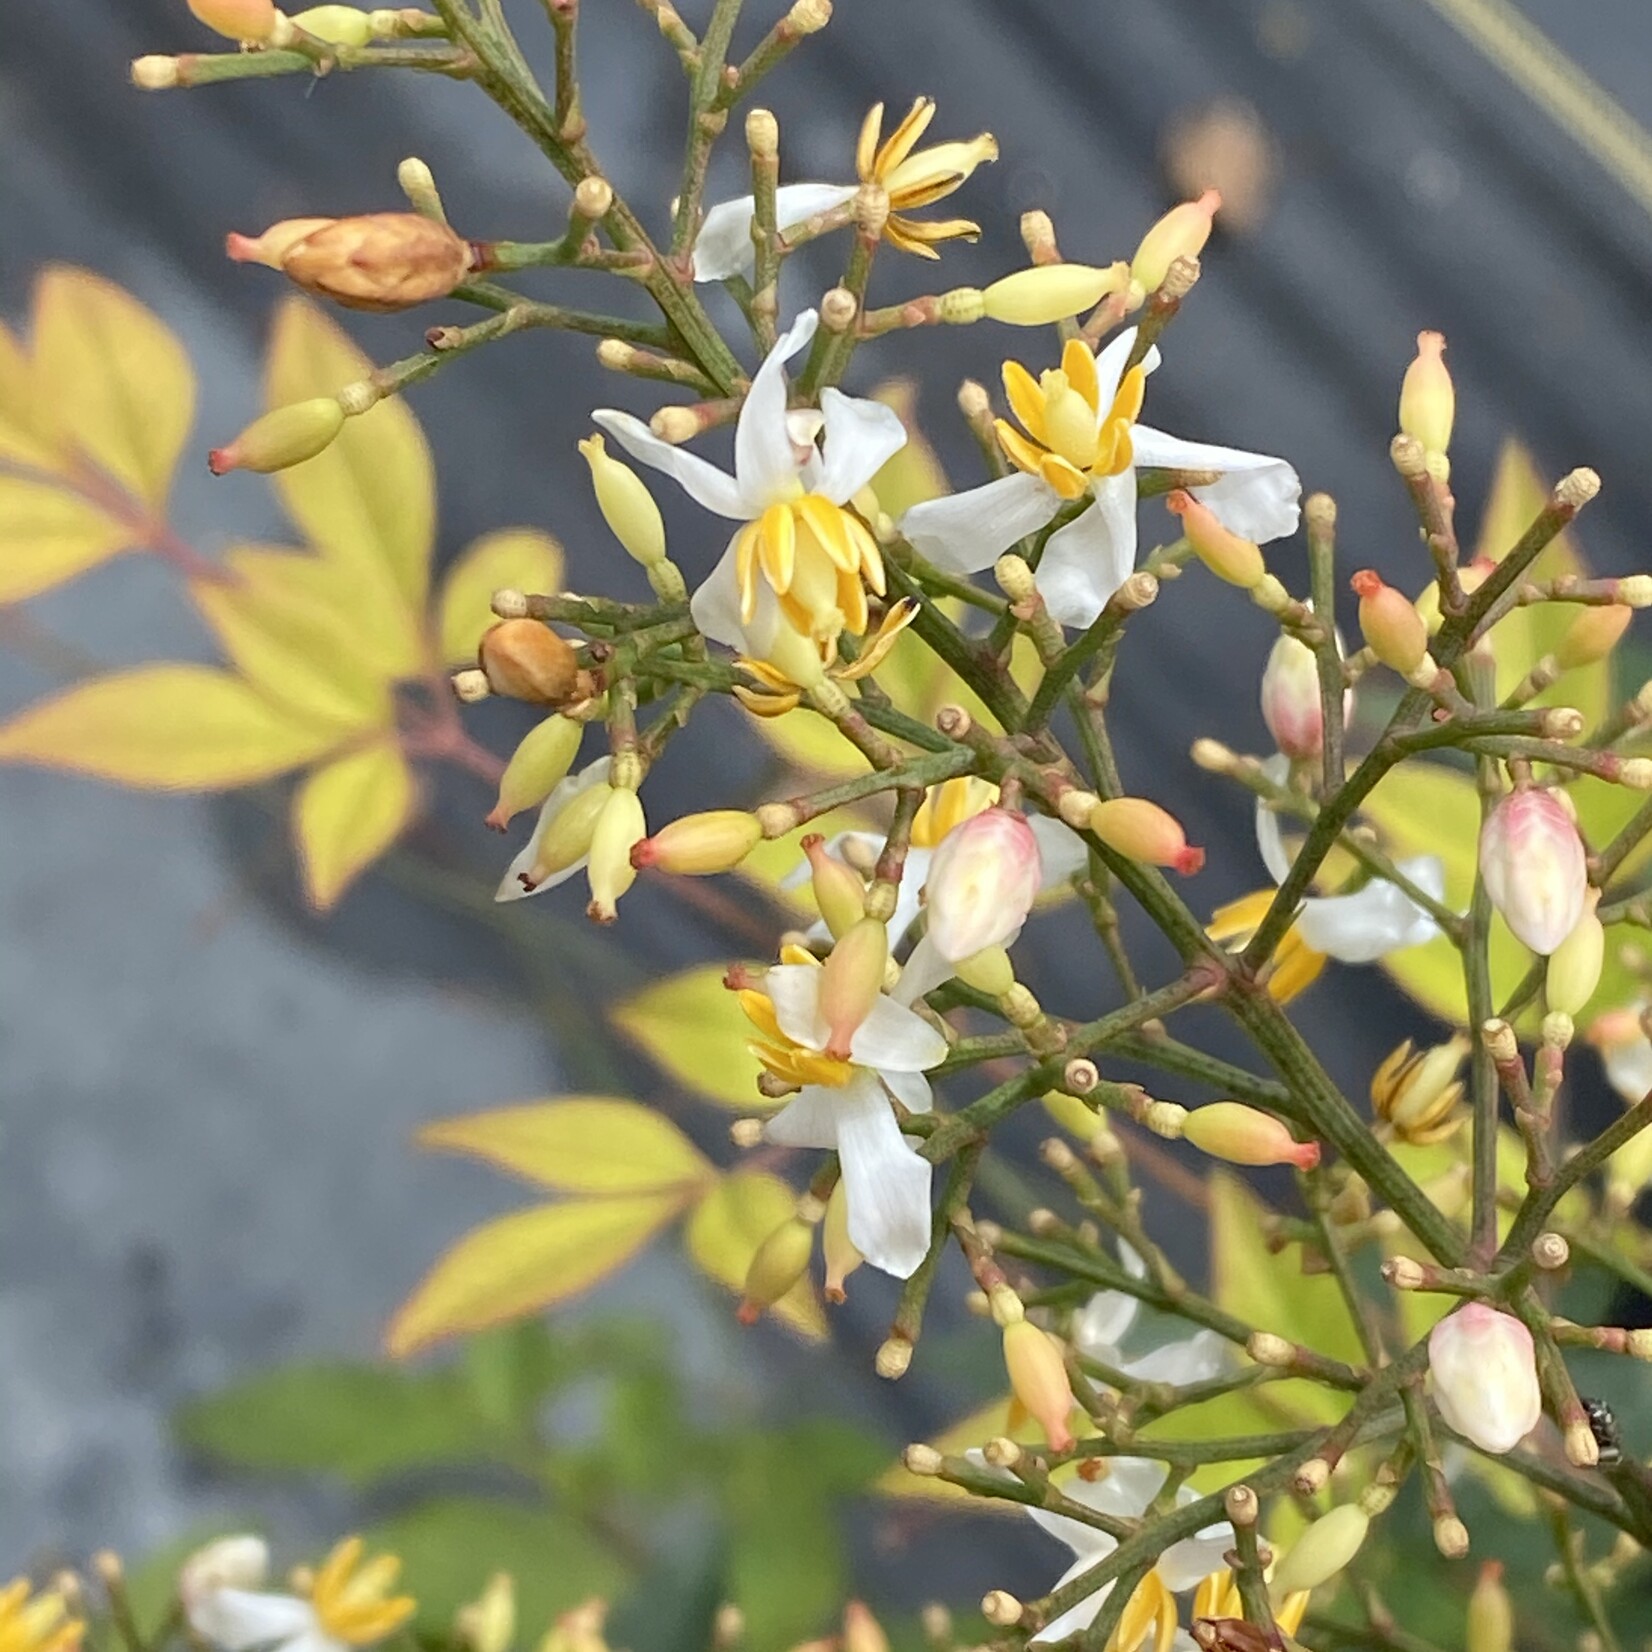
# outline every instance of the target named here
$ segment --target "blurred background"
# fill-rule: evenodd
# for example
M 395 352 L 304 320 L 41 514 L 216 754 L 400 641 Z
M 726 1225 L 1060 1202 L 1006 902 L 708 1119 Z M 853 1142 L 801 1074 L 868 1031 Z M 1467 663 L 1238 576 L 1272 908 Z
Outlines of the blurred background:
M 138 1557 L 232 1521 L 256 1523 L 299 1550 L 396 1505 L 372 1474 L 253 1476 L 176 1436 L 177 1408 L 295 1360 L 371 1360 L 388 1316 L 442 1247 L 521 1195 L 484 1169 L 415 1154 L 411 1133 L 427 1119 L 570 1089 L 618 1090 L 664 1107 L 715 1154 L 728 1124 L 611 1043 L 592 1009 L 660 972 L 754 945 L 655 883 L 638 887 L 613 935 L 587 934 L 573 885 L 494 924 L 485 898 L 503 863 L 479 782 L 447 777 L 398 863 L 374 871 L 324 923 L 304 911 L 279 814 L 257 800 L 158 798 L 11 767 L 0 778 L 0 1572 L 107 1544 Z M 1452 477 L 1468 534 L 1503 438 L 1520 435 L 1548 478 L 1587 462 L 1607 483 L 1580 539 L 1597 572 L 1644 570 L 1652 481 L 1652 40 L 1642 0 L 1340 0 L 1163 0 L 1127 7 L 1054 0 L 838 0 L 834 25 L 769 81 L 787 180 L 844 179 L 867 104 L 935 94 L 942 138 L 994 130 L 1003 151 L 954 204 L 987 227 L 980 245 L 946 250 L 945 285 L 985 281 L 1024 260 L 1014 224 L 1032 206 L 1053 213 L 1066 256 L 1102 263 L 1127 254 L 1161 209 L 1215 180 L 1229 205 L 1152 391 L 1152 422 L 1187 436 L 1289 455 L 1308 485 L 1337 495 L 1348 554 L 1417 586 L 1415 527 L 1386 459 L 1398 382 L 1420 327 L 1445 331 L 1459 400 Z M 197 429 L 172 502 L 177 530 L 209 557 L 234 540 L 291 541 L 268 488 L 246 476 L 213 481 L 197 458 L 252 417 L 277 276 L 225 261 L 222 236 L 288 217 L 394 208 L 397 162 L 427 159 L 464 234 L 532 239 L 560 233 L 566 195 L 532 147 L 470 87 L 383 73 L 139 95 L 125 79 L 133 55 L 214 48 L 178 0 L 13 0 L 0 65 L 0 317 L 20 326 L 41 265 L 84 264 L 127 287 L 184 339 L 201 380 Z M 736 1336 L 727 1301 L 660 1245 L 603 1292 L 596 1318 L 666 1327 L 694 1428 L 836 1413 L 872 1469 L 992 1393 L 991 1355 L 942 1288 L 934 1349 L 899 1386 L 870 1374 L 894 1290 L 862 1273 L 826 1357 L 768 1326 Z M 572 446 L 594 405 L 651 406 L 646 389 L 601 372 L 586 341 L 545 332 L 460 363 L 413 400 L 438 456 L 441 559 L 489 529 L 523 522 L 564 542 L 572 588 L 625 589 Z M 1259 882 L 1248 809 L 1238 791 L 1201 783 L 1184 754 L 1197 732 L 1263 750 L 1255 687 L 1270 622 L 1193 580 L 1160 607 L 1114 698 L 1124 773 L 1148 778 L 1212 853 L 1194 902 L 1210 908 Z M 0 716 L 41 697 L 71 662 L 213 657 L 207 638 L 156 558 L 129 557 L 0 619 Z M 611 178 L 657 224 L 676 185 L 682 100 L 678 65 L 631 0 L 584 0 L 581 45 L 593 144 Z M 1054 1576 L 1051 1547 L 1020 1527 L 877 1509 L 854 1523 L 847 1578 L 898 1611 L 948 1584 L 1036 1589 Z M 1331 974 L 1300 1007 L 1309 1034 L 1353 1091 L 1398 1038 L 1430 1028 L 1375 970 Z M 951 399 L 962 376 L 993 379 L 1006 339 L 970 328 L 895 338 L 857 371 L 923 375 L 925 424 L 956 481 L 976 475 Z M 701 805 L 756 800 L 776 761 L 720 710 L 673 752 L 649 791 L 653 819 Z M 1051 968 L 1084 926 L 1068 911 L 1029 932 L 1032 985 L 1053 1007 L 1093 1013 L 1097 988 Z M 674 1529 L 659 1622 L 716 1593 L 716 1566 Z M 410 354 L 435 315 L 347 318 L 375 360 Z M 676 554 L 692 575 L 710 567 L 718 532 L 662 494 Z M 788 310 L 833 282 L 843 248 L 829 243 L 787 265 Z M 887 256 L 874 276 L 873 303 L 928 289 L 927 271 Z M 646 1358 L 633 1437 L 670 1447 Z M 526 722 L 489 705 L 472 726 L 503 752 Z M 766 1489 L 807 1450 L 800 1442 L 741 1469 Z M 740 192 L 739 142 L 729 142 L 709 198 Z M 547 31 L 526 0 L 511 9 L 540 64 Z M 573 1394 L 560 1427 L 601 1433 Z M 1613 1106 L 1586 1066 L 1578 1106 Z M 1304 585 L 1301 546 L 1285 545 L 1280 572 Z M 751 40 L 775 8 L 750 0 Z

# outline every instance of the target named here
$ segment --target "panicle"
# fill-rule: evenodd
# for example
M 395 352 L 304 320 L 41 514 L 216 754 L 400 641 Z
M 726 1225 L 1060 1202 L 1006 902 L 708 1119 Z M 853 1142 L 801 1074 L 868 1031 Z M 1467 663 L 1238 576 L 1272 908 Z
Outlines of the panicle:
M 1536 1426 L 1542 1407 L 1531 1332 L 1520 1320 L 1480 1302 L 1472 1300 L 1436 1324 L 1429 1337 L 1429 1361 L 1435 1402 L 1445 1423 L 1486 1452 L 1500 1455 L 1511 1450 Z
M 1039 891 L 1042 867 L 1037 839 L 1023 813 L 996 805 L 965 820 L 948 832 L 934 854 L 926 885 L 929 937 L 946 960 L 956 963 L 987 949 L 1007 945 L 1019 932 Z
M 1572 932 L 1583 915 L 1588 884 L 1585 851 L 1572 816 L 1553 791 L 1525 785 L 1501 799 L 1487 816 L 1479 840 L 1479 867 L 1491 900 L 1518 940 L 1541 956 L 1551 955 Z

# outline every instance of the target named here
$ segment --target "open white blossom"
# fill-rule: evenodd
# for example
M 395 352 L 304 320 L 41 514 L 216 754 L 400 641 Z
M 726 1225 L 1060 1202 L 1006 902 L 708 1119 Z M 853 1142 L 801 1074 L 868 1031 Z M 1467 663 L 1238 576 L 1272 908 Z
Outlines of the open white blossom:
M 1128 1356 L 1122 1347 L 1141 1314 L 1140 1299 L 1123 1291 L 1104 1290 L 1091 1296 L 1083 1308 L 1074 1315 L 1070 1330 L 1071 1341 L 1079 1352 L 1140 1381 L 1184 1386 L 1218 1377 L 1233 1367 L 1232 1345 L 1218 1333 L 1205 1327 L 1184 1338 L 1170 1341 L 1140 1355 Z M 1139 1255 L 1130 1246 L 1121 1244 L 1120 1253 L 1126 1271 L 1136 1278 L 1145 1276 L 1145 1268 Z

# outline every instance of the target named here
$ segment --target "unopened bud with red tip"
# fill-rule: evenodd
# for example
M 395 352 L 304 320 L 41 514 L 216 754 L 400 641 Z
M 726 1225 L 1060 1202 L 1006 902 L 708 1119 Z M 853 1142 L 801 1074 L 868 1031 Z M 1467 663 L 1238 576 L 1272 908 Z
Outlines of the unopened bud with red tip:
M 639 869 L 651 868 L 677 875 L 710 875 L 734 870 L 762 839 L 761 825 L 753 813 L 737 810 L 717 810 L 688 815 L 671 822 L 659 832 L 637 843 L 631 851 L 632 865 Z
M 1408 678 L 1420 668 L 1428 655 L 1428 631 L 1426 621 L 1403 593 L 1385 583 L 1375 571 L 1367 569 L 1356 573 L 1349 582 L 1360 598 L 1358 614 L 1362 635 L 1379 661 Z
M 1121 262 L 1106 268 L 1067 263 L 1038 265 L 1015 273 L 990 284 L 980 295 L 982 311 L 987 318 L 1014 325 L 1031 326 L 1053 324 L 1090 309 L 1110 294 L 1123 291 L 1129 280 L 1128 267 Z
M 1585 851 L 1571 814 L 1555 794 L 1545 788 L 1525 786 L 1504 797 L 1488 814 L 1479 839 L 1479 868 L 1491 900 L 1518 940 L 1540 955 L 1551 955 L 1574 929 L 1583 913 L 1588 885 Z
M 1514 1620 L 1513 1605 L 1503 1581 L 1504 1565 L 1498 1561 L 1487 1561 L 1482 1565 L 1477 1583 L 1468 1603 L 1464 1648 L 1466 1652 L 1512 1652 L 1514 1644 Z
M 1399 399 L 1398 419 L 1401 432 L 1421 444 L 1429 472 L 1443 482 L 1449 475 L 1448 453 L 1455 413 L 1454 387 L 1444 361 L 1445 339 L 1439 332 L 1425 331 L 1417 335 L 1417 355 L 1405 372 Z
M 996 805 L 959 823 L 948 832 L 934 853 L 926 883 L 929 940 L 945 959 L 955 963 L 987 949 L 1007 945 L 1019 932 L 1039 891 L 1042 873 L 1039 844 L 1024 814 Z
M 309 399 L 277 408 L 257 419 L 226 446 L 211 450 L 207 460 L 213 475 L 221 475 L 240 468 L 262 474 L 283 470 L 312 458 L 325 450 L 338 435 L 345 421 L 345 412 L 336 398 L 328 396 Z
M 795 1212 L 768 1235 L 759 1246 L 748 1267 L 737 1317 L 744 1326 L 754 1324 L 764 1311 L 783 1299 L 805 1275 L 813 1252 L 814 1234 L 821 1213 L 818 1201 L 806 1197 Z
M 1356 1502 L 1336 1506 L 1305 1529 L 1277 1565 L 1269 1581 L 1269 1595 L 1277 1604 L 1294 1593 L 1314 1590 L 1338 1576 L 1356 1556 L 1369 1533 L 1370 1517 Z
M 845 1281 L 864 1263 L 864 1257 L 849 1237 L 848 1228 L 849 1212 L 845 1184 L 840 1178 L 827 1202 L 822 1231 L 822 1245 L 825 1268 L 824 1292 L 828 1300 L 837 1304 L 846 1300 Z
M 503 832 L 516 813 L 539 806 L 566 776 L 577 753 L 583 733 L 582 725 L 559 715 L 552 715 L 531 729 L 514 751 L 501 778 L 496 804 L 484 821 L 490 828 Z
M 1583 1010 L 1599 984 L 1604 964 L 1605 930 L 1596 912 L 1601 892 L 1591 886 L 1585 892 L 1585 908 L 1576 925 L 1549 957 L 1545 983 L 1545 997 L 1549 1011 L 1575 1017 Z
M 300 287 L 350 308 L 376 312 L 392 312 L 443 297 L 464 280 L 474 260 L 472 246 L 444 223 L 413 212 L 369 214 L 329 221 L 295 220 L 277 225 L 256 239 L 231 233 L 225 247 L 232 260 L 260 262 L 282 271 Z M 297 225 L 312 225 L 305 234 L 295 234 Z
M 617 902 L 634 882 L 636 874 L 630 855 L 635 844 L 646 835 L 647 830 L 643 809 L 636 792 L 624 787 L 609 787 L 592 834 L 587 875 L 591 894 L 587 915 L 599 923 L 612 923 L 617 915 Z
M 1162 216 L 1145 234 L 1132 259 L 1130 270 L 1132 281 L 1146 293 L 1156 290 L 1164 281 L 1174 260 L 1179 257 L 1197 257 L 1205 246 L 1212 229 L 1214 215 L 1222 204 L 1218 190 L 1208 189 L 1196 200 L 1181 203 Z
M 1226 1101 L 1208 1104 L 1188 1110 L 1182 1124 L 1182 1137 L 1208 1154 L 1234 1163 L 1251 1166 L 1291 1164 L 1300 1169 L 1311 1169 L 1319 1163 L 1320 1149 L 1316 1142 L 1298 1142 L 1282 1122 L 1269 1114 L 1237 1102 Z
M 1006 1286 L 999 1286 L 990 1293 L 991 1315 L 1002 1330 L 1004 1357 L 1013 1395 L 1042 1428 L 1052 1451 L 1067 1451 L 1075 1444 L 1070 1422 L 1074 1399 L 1060 1344 L 1053 1336 L 1027 1321 L 1019 1298 Z
M 1429 1336 L 1429 1359 L 1435 1402 L 1446 1423 L 1485 1452 L 1501 1455 L 1513 1449 L 1536 1425 L 1543 1410 L 1531 1332 L 1518 1318 L 1472 1300 L 1436 1324 Z
M 1261 683 L 1261 711 L 1278 750 L 1292 759 L 1303 760 L 1318 757 L 1324 744 L 1324 720 L 1317 661 L 1313 650 L 1293 636 L 1281 634 L 1270 652 Z M 1343 695 L 1343 719 L 1345 724 L 1351 712 L 1352 689 Z
M 834 939 L 841 940 L 851 928 L 866 916 L 865 902 L 866 886 L 861 877 L 841 859 L 828 851 L 825 840 L 819 833 L 803 837 L 802 846 L 810 865 L 812 888 L 821 917 Z
M 1185 875 L 1197 872 L 1204 865 L 1204 850 L 1187 844 L 1184 827 L 1166 810 L 1144 798 L 1126 797 L 1100 801 L 1090 813 L 1088 829 L 1107 846 L 1130 859 L 1172 868 Z
M 1623 602 L 1584 607 L 1555 645 L 1553 657 L 1562 671 L 1596 663 L 1607 657 L 1621 639 L 1633 616 L 1633 609 Z
M 1166 508 L 1181 520 L 1183 533 L 1200 561 L 1221 579 L 1242 589 L 1251 590 L 1260 584 L 1266 574 L 1266 565 L 1259 546 L 1229 530 L 1208 506 L 1184 489 L 1174 489 L 1165 499 Z
M 272 0 L 188 0 L 189 9 L 196 18 L 210 29 L 230 39 L 253 44 L 268 42 L 277 29 L 280 15 Z
M 819 999 L 820 1012 L 828 1030 L 827 1054 L 838 1059 L 848 1059 L 853 1036 L 870 1013 L 882 990 L 889 956 L 888 931 L 883 920 L 867 916 L 854 923 L 838 941 L 824 964 Z
M 594 434 L 578 443 L 579 451 L 587 460 L 598 505 L 614 537 L 637 562 L 648 568 L 666 557 L 666 538 L 662 516 L 652 494 L 634 470 L 608 454 L 603 436 Z
M 573 646 L 536 619 L 521 618 L 499 621 L 485 632 L 478 647 L 478 663 L 495 694 L 544 705 L 564 705 L 578 696 L 580 674 Z

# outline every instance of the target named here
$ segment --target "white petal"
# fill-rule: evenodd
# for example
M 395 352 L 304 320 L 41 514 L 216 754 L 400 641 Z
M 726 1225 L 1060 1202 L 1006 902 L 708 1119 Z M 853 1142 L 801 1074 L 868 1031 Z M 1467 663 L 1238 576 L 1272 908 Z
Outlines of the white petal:
M 907 431 L 895 409 L 873 400 L 848 396 L 829 386 L 820 393 L 825 432 L 822 468 L 811 489 L 841 505 L 868 484 L 887 461 L 907 443 Z
M 851 1242 L 872 1265 L 898 1278 L 910 1278 L 928 1251 L 932 1234 L 931 1186 L 932 1168 L 905 1138 L 879 1085 L 868 1074 L 857 1074 L 838 1095 L 838 1145 L 848 1206 L 848 1231 Z
M 779 605 L 767 580 L 758 579 L 753 617 L 749 624 L 742 621 L 735 552 L 732 543 L 690 600 L 690 613 L 698 630 L 707 638 L 755 658 L 764 658 L 772 647 L 780 619 Z
M 1258 798 L 1255 808 L 1255 832 L 1260 855 L 1275 884 L 1284 883 L 1295 858 L 1285 848 L 1281 815 L 1266 800 Z M 1289 765 L 1289 759 L 1277 754 L 1264 764 L 1264 775 L 1276 784 L 1282 784 L 1286 774 Z
M 1293 534 L 1298 526 L 1301 484 L 1296 472 L 1284 459 L 1213 445 L 1186 441 L 1138 424 L 1131 431 L 1136 465 L 1223 472 L 1218 482 L 1190 490 L 1233 532 L 1260 544 Z
M 188 1609 L 191 1625 L 202 1637 L 229 1652 L 244 1652 L 248 1648 L 290 1641 L 316 1628 L 316 1615 L 310 1603 L 293 1596 L 227 1588 L 202 1591 Z
M 1232 1367 L 1231 1345 L 1219 1333 L 1206 1329 L 1181 1340 L 1168 1343 L 1124 1364 L 1123 1369 L 1138 1380 L 1183 1386 L 1219 1377 Z
M 1028 1515 L 1042 1531 L 1064 1543 L 1074 1554 L 1079 1564 L 1068 1576 L 1112 1552 L 1117 1546 L 1116 1539 L 1097 1528 L 1067 1516 L 1026 1505 Z M 1071 1495 L 1080 1482 L 1070 1481 L 1063 1484 L 1062 1491 L 1074 1501 L 1085 1501 Z
M 1135 344 L 1137 329 L 1131 326 L 1116 335 L 1095 355 L 1098 386 L 1098 414 L 1103 421 L 1110 410 L 1124 372 L 1124 364 Z M 1147 374 L 1157 371 L 1162 359 L 1157 346 L 1151 346 L 1141 364 Z
M 1310 947 L 1344 963 L 1370 963 L 1396 950 L 1425 943 L 1440 932 L 1432 917 L 1392 883 L 1375 877 L 1364 888 L 1350 895 L 1306 899 L 1297 921 L 1298 931 Z M 1438 900 L 1443 888 L 1443 868 L 1434 857 L 1423 857 L 1398 864 L 1399 871 Z
M 1652 1090 L 1652 1040 L 1643 1037 L 1601 1051 L 1607 1079 L 1619 1096 L 1632 1105 L 1637 1103 Z
M 933 1093 L 931 1085 L 921 1072 L 916 1073 L 896 1070 L 883 1070 L 879 1075 L 885 1087 L 909 1112 L 918 1114 L 931 1112 L 933 1105 Z
M 538 841 L 547 824 L 573 797 L 595 785 L 606 783 L 611 765 L 611 756 L 603 756 L 559 783 L 545 800 L 527 844 L 512 860 L 494 896 L 495 903 L 505 903 L 530 897 L 555 887 L 577 875 L 586 866 L 586 858 L 582 857 L 569 867 L 548 877 L 531 890 L 524 887 L 518 876 L 532 869 L 537 853 Z
M 1060 498 L 1038 478 L 1019 471 L 971 490 L 918 504 L 904 514 L 899 528 L 921 554 L 939 567 L 955 573 L 974 573 L 990 567 L 1012 544 L 1043 527 L 1060 508 Z
M 838 1145 L 838 1129 L 837 1090 L 822 1086 L 806 1086 L 764 1124 L 764 1138 L 778 1145 L 794 1147 L 832 1149 Z
M 1089 860 L 1088 851 L 1082 839 L 1063 821 L 1048 816 L 1034 815 L 1028 818 L 1039 848 L 1042 868 L 1041 889 L 1048 890 L 1061 886 L 1074 876 L 1087 869 Z
M 1172 1545 L 1161 1554 L 1156 1566 L 1161 1579 L 1174 1593 L 1193 1589 L 1207 1576 L 1223 1568 L 1223 1557 L 1235 1544 L 1235 1534 L 1230 1524 L 1224 1521 L 1205 1528 L 1194 1536 Z
M 1089 1626 L 1093 1621 L 1114 1585 L 1110 1582 L 1099 1588 L 1074 1607 L 1059 1616 L 1030 1639 L 1028 1645 L 1049 1643 L 1062 1640 Z M 1082 1574 L 1096 1564 L 1098 1556 L 1087 1555 L 1068 1568 L 1056 1584 L 1057 1588 Z
M 1074 1481 L 1066 1487 L 1066 1494 L 1102 1512 L 1125 1518 L 1136 1518 L 1142 1514 L 1162 1487 L 1168 1473 L 1166 1465 L 1145 1458 L 1117 1457 L 1108 1460 L 1108 1473 L 1096 1482 Z
M 1073 1318 L 1071 1328 L 1072 1341 L 1081 1353 L 1108 1364 L 1118 1364 L 1118 1347 L 1138 1315 L 1139 1305 L 1137 1299 L 1123 1292 L 1107 1290 L 1095 1293 Z
M 767 968 L 762 979 L 761 990 L 771 999 L 780 1029 L 794 1042 L 814 1051 L 823 1050 L 831 1034 L 820 1008 L 822 973 L 820 966 L 810 964 L 782 965 Z
M 1034 577 L 1051 615 L 1066 626 L 1088 627 L 1099 615 L 1108 600 L 1133 570 L 1137 546 L 1136 485 L 1133 471 L 1127 469 L 1118 475 L 1097 480 L 1093 486 L 1094 505 L 1053 534 L 1047 544 Z
M 735 427 L 735 473 L 737 486 L 748 518 L 756 518 L 767 506 L 785 499 L 796 490 L 800 466 L 787 420 L 787 384 L 784 364 L 813 339 L 818 323 L 818 313 L 811 308 L 800 313 L 789 330 L 781 335 L 754 375 Z
M 934 852 L 927 848 L 914 847 L 909 849 L 894 909 L 887 926 L 892 949 L 904 942 L 922 912 L 922 894 Z M 905 1001 L 896 992 L 897 1001 Z
M 945 1037 L 925 1019 L 886 995 L 880 995 L 850 1040 L 850 1057 L 855 1063 L 884 1072 L 922 1072 L 940 1063 L 945 1057 L 948 1046 Z
M 658 439 L 643 421 L 623 411 L 599 409 L 592 414 L 593 421 L 614 438 L 632 457 L 671 476 L 700 505 L 718 515 L 735 520 L 749 520 L 735 479 L 693 452 Z
M 909 1006 L 951 978 L 956 972 L 956 964 L 945 957 L 930 935 L 925 934 L 919 941 L 904 965 L 891 997 L 900 1005 Z
M 717 204 L 707 212 L 693 250 L 694 280 L 702 282 L 722 281 L 736 275 L 751 276 L 754 272 L 754 251 L 751 232 L 755 209 L 754 197 L 749 195 Z M 859 186 L 804 183 L 780 187 L 776 192 L 776 223 L 783 231 L 853 199 Z

